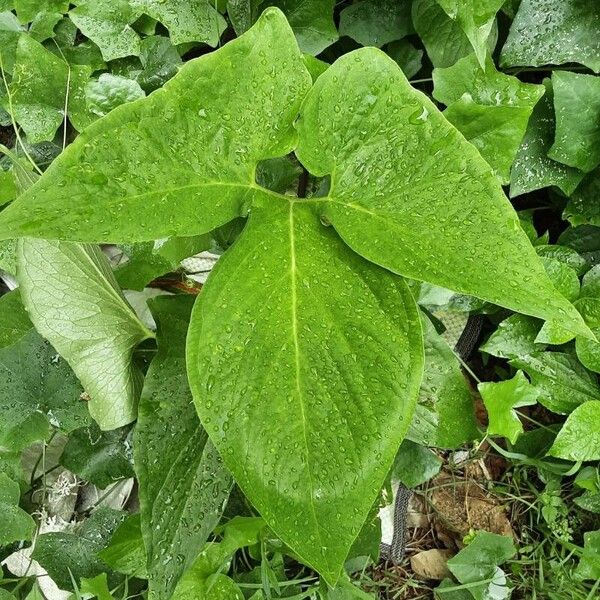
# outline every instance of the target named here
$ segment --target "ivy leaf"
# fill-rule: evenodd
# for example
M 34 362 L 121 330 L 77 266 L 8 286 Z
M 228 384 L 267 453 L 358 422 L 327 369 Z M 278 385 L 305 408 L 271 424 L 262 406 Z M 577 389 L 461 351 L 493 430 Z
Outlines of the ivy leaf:
M 361 0 L 344 8 L 340 14 L 339 34 L 343 36 L 348 36 L 363 46 L 371 46 L 380 47 L 392 41 L 400 39 L 413 32 L 411 16 L 411 2 L 407 0 Z
M 535 105 L 544 94 L 545 88 L 540 85 L 522 83 L 516 78 L 497 71 L 490 57 L 485 60 L 485 69 L 481 68 L 475 54 L 459 60 L 454 66 L 443 69 L 434 69 L 433 74 L 434 87 L 433 96 L 448 106 L 443 115 L 462 132 L 466 139 L 475 145 L 500 178 L 502 183 L 507 184 L 510 180 L 510 170 L 526 130 L 528 121 Z
M 81 32 L 98 45 L 105 61 L 109 61 L 129 56 L 140 56 L 140 40 L 138 35 L 130 25 L 140 16 L 140 12 L 134 9 L 133 5 L 127 0 L 79 0 L 73 3 L 78 5 L 69 12 L 69 17 Z
M 281 9 L 285 15 L 295 35 L 301 51 L 314 56 L 319 54 L 338 39 L 338 32 L 333 19 L 333 11 L 337 0 L 265 0 L 260 6 L 261 10 L 271 6 Z
M 0 384 L 0 446 L 17 450 L 34 441 L 44 439 L 48 431 L 48 420 L 67 433 L 85 424 L 87 420 L 87 408 L 80 398 L 82 391 L 78 381 L 69 367 L 56 353 L 49 343 L 42 339 L 36 331 L 31 328 L 13 345 L 0 349 L 0 370 L 2 377 Z
M 452 65 L 459 59 L 468 55 L 472 52 L 471 44 L 459 25 L 449 17 L 435 0 L 414 0 L 412 7 L 412 18 L 414 27 L 422 40 L 432 64 L 436 67 L 448 67 Z
M 567 414 L 575 410 L 578 406 L 591 400 L 600 399 L 600 388 L 596 380 L 580 363 L 576 358 L 569 354 L 556 352 L 537 352 L 510 360 L 510 364 L 517 368 L 523 369 L 529 376 L 532 382 L 540 391 L 538 401 L 548 409 L 559 414 Z
M 344 55 L 317 80 L 306 99 L 296 126 L 300 135 L 296 155 L 310 172 L 318 176 L 332 175 L 329 195 L 318 204 L 322 218 L 331 223 L 349 246 L 367 259 L 409 278 L 432 283 L 537 317 L 561 320 L 567 329 L 590 336 L 578 312 L 555 290 L 492 171 L 476 150 L 444 118 L 428 98 L 412 88 L 396 64 L 379 50 L 365 48 Z
M 144 97 L 145 94 L 138 82 L 118 75 L 114 75 L 110 73 L 104 73 L 99 76 L 98 80 L 92 81 L 86 86 L 86 94 L 88 109 L 95 115 L 99 117 L 104 116 L 118 106 Z
M 423 446 L 432 446 L 444 448 L 456 448 L 479 437 L 475 417 L 472 397 L 456 355 L 447 343 L 436 331 L 429 319 L 423 316 L 421 320 L 423 325 L 425 357 L 424 377 L 421 383 L 418 402 L 413 419 L 406 438 Z
M 524 315 L 515 314 L 502 321 L 496 330 L 480 348 L 480 350 L 497 357 L 506 358 L 517 358 L 539 352 L 544 350 L 545 346 L 535 341 L 540 330 L 541 324 L 538 320 L 532 318 Z
M 9 346 L 18 341 L 33 328 L 33 327 L 21 300 L 20 293 L 17 289 L 0 296 L 0 349 Z
M 410 79 L 419 72 L 422 67 L 423 50 L 415 47 L 407 40 L 404 39 L 388 44 L 386 51 L 389 56 L 397 63 L 407 78 Z
M 404 439 L 394 461 L 392 469 L 393 477 L 398 479 L 407 487 L 414 488 L 424 483 L 434 477 L 439 472 L 443 462 L 435 453 L 421 445 L 415 443 Z
M 227 13 L 237 35 L 241 35 L 251 28 L 260 15 L 259 8 L 264 0 L 227 0 Z
M 554 443 L 548 452 L 548 455 L 577 462 L 600 460 L 600 400 L 591 400 L 583 403 L 570 414 L 558 434 Z
M 102 433 L 97 426 L 92 426 L 76 430 L 71 433 L 60 458 L 60 464 L 83 479 L 92 483 L 102 489 L 106 488 L 117 480 L 134 476 L 132 461 L 131 443 L 128 427 Z
M 549 152 L 549 157 L 555 160 L 586 172 L 592 171 L 600 162 L 600 130 L 597 125 L 600 120 L 600 77 L 564 71 L 555 71 L 552 76 L 552 81 L 554 92 L 554 103 L 556 118 L 556 130 L 555 141 Z M 600 20 L 600 10 L 597 18 Z
M 12 110 L 14 118 L 24 130 L 30 143 L 36 143 L 46 140 L 52 140 L 65 118 L 65 108 L 72 106 L 72 97 L 77 95 L 87 82 L 90 72 L 87 67 L 70 67 L 66 62 L 49 51 L 28 35 L 22 35 L 18 42 L 13 80 L 10 86 L 11 101 L 4 104 L 7 110 Z M 71 103 L 67 102 L 71 95 Z
M 583 0 L 522 0 L 501 53 L 501 67 L 520 66 L 541 66 L 550 64 L 581 63 L 596 72 L 600 72 L 600 7 L 599 3 Z
M 14 542 L 31 540 L 35 529 L 35 522 L 31 516 L 25 511 L 19 507 L 20 495 L 20 487 L 18 483 L 12 480 L 4 473 L 0 472 L 0 509 L 2 512 L 2 518 L 0 522 L 0 547 L 3 547 Z
M 344 246 L 332 230 L 324 229 L 314 216 L 312 202 L 281 202 L 253 209 L 248 226 L 211 274 L 195 307 L 188 337 L 188 375 L 200 418 L 242 490 L 276 532 L 307 563 L 315 567 L 330 584 L 337 580 L 344 560 L 375 499 L 407 428 L 414 409 L 423 365 L 419 317 L 413 298 L 402 280 L 360 258 Z M 263 274 L 259 288 L 252 279 L 231 278 L 241 265 L 251 264 Z M 382 361 L 375 376 L 371 366 L 374 354 Z M 258 377 L 260 384 L 248 385 Z
M 597 168 L 586 176 L 578 187 L 572 194 L 563 213 L 563 218 L 568 220 L 574 226 L 582 225 L 586 224 L 600 226 L 600 207 L 597 202 L 597 198 L 600 197 L 600 168 Z
M 510 185 L 510 194 L 511 198 L 542 188 L 556 185 L 565 195 L 570 196 L 583 178 L 584 174 L 578 170 L 553 160 L 547 156 L 554 140 L 555 122 L 552 85 L 547 78 L 544 82 L 546 89 L 546 93 L 536 105 L 529 121 L 526 132 L 512 167 Z
M 37 330 L 48 339 L 71 366 L 90 397 L 88 405 L 90 413 L 102 429 L 113 429 L 124 425 L 136 419 L 136 405 L 142 379 L 141 374 L 132 363 L 132 354 L 136 345 L 152 335 L 139 321 L 121 294 L 106 258 L 97 247 L 41 240 L 23 239 L 18 242 L 18 277 L 23 301 Z
M 180 55 L 169 39 L 165 37 L 156 35 L 145 38 L 141 43 L 141 48 L 140 59 L 143 69 L 137 77 L 137 80 L 142 88 L 148 93 L 157 89 L 163 85 L 177 73 L 182 63 Z
M 0 214 L 0 238 L 24 235 L 92 241 L 135 242 L 206 233 L 244 213 L 252 198 L 274 196 L 254 183 L 255 167 L 261 160 L 286 154 L 292 149 L 295 138 L 292 125 L 311 80 L 287 22 L 279 11 L 271 10 L 266 13 L 249 32 L 215 52 L 186 63 L 175 77 L 148 98 L 120 107 L 90 127 L 71 144 L 49 168 L 41 184 L 35 185 Z M 211 75 L 227 68 L 228 76 L 215 79 Z M 270 60 L 254 60 L 262 54 Z
M 521 422 L 514 409 L 536 404 L 539 393 L 538 389 L 530 384 L 520 369 L 512 379 L 499 382 L 491 382 L 481 383 L 477 385 L 489 417 L 489 422 L 487 431 L 489 435 L 500 435 L 506 438 L 514 444 L 519 436 L 524 430 Z
M 138 478 L 141 509 L 141 526 L 148 553 L 148 574 L 151 599 L 169 599 L 182 574 L 193 562 L 219 519 L 233 482 L 197 417 L 185 372 L 185 341 L 194 298 L 186 296 L 167 297 L 162 295 L 149 303 L 158 325 L 158 351 L 149 368 L 141 397 L 134 444 L 135 466 Z M 164 556 L 171 556 L 175 559 L 165 562 Z
M 16 16 L 10 11 L 0 12 L 0 59 L 5 73 L 12 74 L 14 65 L 17 45 L 21 34 L 24 30 Z M 4 92 L 4 84 L 2 86 L 2 95 Z
M 94 510 L 92 515 L 81 523 L 76 531 L 72 533 L 55 532 L 42 534 L 37 537 L 32 556 L 48 573 L 54 582 L 62 589 L 69 590 L 73 589 L 73 581 L 78 582 L 83 578 L 92 578 L 107 571 L 107 566 L 98 556 L 98 552 L 108 545 L 110 538 L 125 518 L 126 513 L 103 507 Z M 114 582 L 114 578 L 109 575 L 109 582 Z
M 577 356 L 583 365 L 590 370 L 600 374 L 600 342 L 578 337 L 576 340 L 576 350 Z M 600 296 L 596 297 L 591 296 L 579 299 L 576 304 L 578 309 L 590 327 L 597 335 L 600 334 Z
M 221 33 L 226 29 L 227 23 L 220 13 L 216 9 L 213 2 L 209 0 L 196 0 L 192 3 L 188 0 L 171 0 L 167 3 L 163 0 L 131 0 L 130 3 L 133 9 L 146 14 L 160 22 L 168 29 L 172 43 L 176 45 L 191 42 L 203 42 L 214 48 L 218 45 Z
M 29 34 L 38 41 L 42 41 L 53 36 L 53 30 L 55 26 L 61 19 L 64 13 L 68 10 L 69 4 L 68 0 L 15 0 L 14 5 L 17 16 L 22 24 L 30 23 Z
M 506 0 L 480 0 L 476 2 L 469 0 L 435 0 L 452 20 L 457 22 L 472 45 L 481 68 L 485 69 L 485 59 L 487 50 L 486 43 L 495 21 L 496 14 Z

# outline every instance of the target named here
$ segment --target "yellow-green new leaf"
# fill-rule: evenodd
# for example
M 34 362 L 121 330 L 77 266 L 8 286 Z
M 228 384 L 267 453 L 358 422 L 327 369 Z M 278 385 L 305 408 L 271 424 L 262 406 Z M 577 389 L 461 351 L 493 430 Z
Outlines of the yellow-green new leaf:
M 315 215 L 312 201 L 281 201 L 253 209 L 248 226 L 213 271 L 195 307 L 188 336 L 187 361 L 191 387 L 201 421 L 241 488 L 269 525 L 301 559 L 318 570 L 329 583 L 336 582 L 345 559 L 370 510 L 407 429 L 415 407 L 424 361 L 419 317 L 415 302 L 402 279 L 368 262 L 349 250 L 331 228 L 324 228 Z M 250 270 L 258 274 L 257 278 L 238 276 Z
M 91 242 L 132 242 L 205 233 L 245 212 L 251 198 L 272 195 L 255 184 L 255 167 L 261 160 L 286 154 L 295 146 L 293 123 L 311 80 L 292 32 L 283 14 L 277 8 L 266 11 L 250 31 L 217 51 L 188 62 L 173 79 L 148 97 L 119 107 L 89 127 L 52 164 L 39 182 L 0 214 L 0 239 L 23 236 Z
M 103 430 L 114 429 L 132 422 L 136 417 L 136 406 L 142 380 L 141 372 L 132 364 L 132 352 L 140 342 L 153 335 L 140 322 L 120 292 L 107 260 L 98 247 L 71 243 L 30 239 L 21 239 L 17 247 L 18 277 L 23 302 L 33 323 L 40 334 L 47 338 L 73 369 L 89 396 L 89 411 Z
M 394 61 L 378 50 L 365 48 L 343 56 L 318 79 L 304 102 L 297 125 L 299 133 L 298 157 L 310 172 L 319 176 L 331 175 L 330 193 L 321 203 L 323 217 L 332 223 L 346 243 L 364 257 L 399 274 L 469 294 L 508 308 L 545 319 L 561 319 L 566 327 L 589 336 L 590 332 L 573 306 L 555 290 L 491 169 L 479 154 L 445 118 L 426 96 L 412 88 Z

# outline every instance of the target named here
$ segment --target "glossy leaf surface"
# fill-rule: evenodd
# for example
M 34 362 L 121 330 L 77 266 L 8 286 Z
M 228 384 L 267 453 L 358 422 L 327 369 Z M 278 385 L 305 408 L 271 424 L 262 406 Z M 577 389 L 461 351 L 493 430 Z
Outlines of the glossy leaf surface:
M 205 427 L 240 486 L 271 527 L 305 561 L 317 569 L 328 581 L 336 581 L 348 550 L 364 522 L 410 422 L 421 378 L 423 357 L 419 318 L 414 301 L 402 280 L 354 255 L 331 230 L 321 227 L 311 203 L 281 201 L 268 207 L 254 208 L 248 226 L 211 275 L 194 310 L 188 341 L 188 372 L 196 406 Z M 234 277 L 241 269 L 250 266 L 261 274 L 260 282 Z

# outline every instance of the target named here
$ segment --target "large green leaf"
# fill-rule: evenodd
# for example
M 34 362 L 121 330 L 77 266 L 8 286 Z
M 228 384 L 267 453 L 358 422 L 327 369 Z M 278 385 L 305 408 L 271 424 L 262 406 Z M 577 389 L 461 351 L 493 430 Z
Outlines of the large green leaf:
M 595 1 L 585 0 L 522 0 L 510 30 L 508 38 L 502 50 L 501 59 L 501 66 L 539 66 L 550 64 L 580 63 L 587 66 L 596 72 L 600 72 L 600 4 Z
M 598 124 L 600 120 L 600 76 L 588 75 L 563 71 L 555 71 L 552 76 L 552 81 L 554 93 L 554 105 L 556 117 L 556 131 L 554 143 L 549 152 L 549 157 L 555 160 L 586 172 L 592 171 L 600 162 L 600 128 Z M 600 20 L 600 11 L 598 16 Z
M 148 574 L 151 598 L 166 600 L 170 597 L 180 577 L 195 559 L 219 519 L 230 489 L 232 481 L 213 445 L 208 440 L 195 411 L 185 371 L 185 341 L 194 298 L 189 296 L 168 297 L 163 295 L 150 302 L 153 314 L 158 324 L 158 353 L 152 362 L 147 374 L 141 398 L 134 442 L 135 467 L 139 483 L 142 529 L 148 554 Z M 165 556 L 175 556 L 176 560 L 165 561 Z
M 513 197 L 548 186 L 557 186 L 565 195 L 570 195 L 583 178 L 583 173 L 573 168 L 553 160 L 547 156 L 554 140 L 555 122 L 552 87 L 549 78 L 544 81 L 546 88 L 546 93 L 535 107 L 528 123 L 526 132 L 512 167 L 510 185 L 510 196 Z
M 293 148 L 295 137 L 292 125 L 311 80 L 288 24 L 279 10 L 268 10 L 250 31 L 217 51 L 187 63 L 175 77 L 149 97 L 120 107 L 89 127 L 50 167 L 41 180 L 0 214 L 0 239 L 22 235 L 83 241 L 147 241 L 179 235 L 188 236 L 207 232 L 245 212 L 252 198 L 273 195 L 254 184 L 254 171 L 260 160 L 285 154 Z
M 449 17 L 459 25 L 470 42 L 481 67 L 485 66 L 486 47 L 487 41 L 495 21 L 496 14 L 506 0 L 436 0 Z
M 14 450 L 20 450 L 33 441 L 43 439 L 47 436 L 50 422 L 64 431 L 68 432 L 86 424 L 89 418 L 85 404 L 81 399 L 82 388 L 70 368 L 57 354 L 50 344 L 41 338 L 36 331 L 31 328 L 14 345 L 0 349 L 0 446 Z
M 565 422 L 548 454 L 556 457 L 574 461 L 583 461 L 600 460 L 600 401 L 596 400 L 583 403 L 570 414 Z
M 71 366 L 90 397 L 88 405 L 92 416 L 103 429 L 113 429 L 124 425 L 136 419 L 136 405 L 141 385 L 141 374 L 132 363 L 132 353 L 137 344 L 152 335 L 139 321 L 121 294 L 108 262 L 98 247 L 62 242 L 28 239 L 21 239 L 18 248 L 18 276 L 23 301 L 37 330 L 48 339 Z
M 221 34 L 227 26 L 226 21 L 216 9 L 213 0 L 171 0 L 167 2 L 163 0 L 130 0 L 131 6 L 161 22 L 168 30 L 173 44 L 180 44 L 190 42 L 203 42 L 213 47 L 217 46 Z
M 541 318 L 557 318 L 574 331 L 586 331 L 580 315 L 553 287 L 491 169 L 475 149 L 449 124 L 426 96 L 412 88 L 396 64 L 379 50 L 365 48 L 343 56 L 318 79 L 306 99 L 296 126 L 299 132 L 298 157 L 309 171 L 318 176 L 331 175 L 330 193 L 319 205 L 321 215 L 334 226 L 348 245 L 366 258 L 395 272 L 420 281 L 427 281 Z
M 502 183 L 510 183 L 510 170 L 526 130 L 527 124 L 534 107 L 544 93 L 545 88 L 540 85 L 522 83 L 516 78 L 497 71 L 492 60 L 488 56 L 483 70 L 474 54 L 459 60 L 454 66 L 444 69 L 434 69 L 433 73 L 434 87 L 433 96 L 448 106 L 443 115 L 462 132 L 466 139 L 473 143 L 498 175 Z
M 253 209 L 247 228 L 212 273 L 195 308 L 188 338 L 188 371 L 196 405 L 202 421 L 241 488 L 275 532 L 306 562 L 316 568 L 330 583 L 338 578 L 343 562 L 374 501 L 408 426 L 415 406 L 423 362 L 419 317 L 413 298 L 401 279 L 363 260 L 347 248 L 331 229 L 324 229 L 314 215 L 313 202 L 281 201 Z M 261 274 L 259 281 L 235 276 L 249 265 Z

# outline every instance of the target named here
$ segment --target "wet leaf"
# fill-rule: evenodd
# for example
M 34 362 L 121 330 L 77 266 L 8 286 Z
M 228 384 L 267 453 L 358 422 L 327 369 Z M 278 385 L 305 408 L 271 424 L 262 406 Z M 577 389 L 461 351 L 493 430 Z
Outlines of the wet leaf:
M 109 545 L 98 553 L 99 557 L 114 570 L 120 573 L 133 576 L 144 579 L 148 578 L 146 567 L 146 552 L 141 532 L 140 515 L 134 514 L 127 517 L 119 526 L 111 538 Z
M 586 0 L 522 0 L 501 53 L 501 66 L 540 66 L 550 64 L 580 63 L 587 66 L 596 72 L 600 72 L 600 4 Z
M 268 207 L 254 207 L 247 227 L 210 276 L 195 307 L 188 337 L 188 374 L 200 418 L 241 488 L 270 526 L 301 559 L 318 570 L 328 582 L 336 581 L 349 549 L 372 506 L 407 428 L 415 406 L 423 362 L 418 310 L 403 280 L 361 259 L 315 219 L 311 202 L 282 201 Z M 230 275 L 242 264 L 252 264 L 263 276 L 258 288 L 252 279 L 241 280 Z M 376 372 L 371 359 L 379 356 Z
M 554 93 L 554 105 L 556 117 L 556 131 L 554 143 L 548 154 L 550 158 L 585 172 L 591 172 L 600 162 L 600 130 L 597 125 L 600 120 L 600 77 L 564 71 L 554 71 L 552 78 Z M 600 20 L 600 11 L 597 18 Z
M 521 422 L 514 409 L 535 404 L 540 391 L 527 380 L 522 371 L 519 370 L 512 379 L 498 382 L 479 383 L 478 388 L 488 414 L 489 422 L 487 431 L 488 435 L 500 435 L 515 443 L 518 437 L 524 430 Z
M 600 226 L 600 206 L 597 200 L 600 196 L 600 168 L 597 168 L 586 176 L 585 178 L 572 194 L 566 207 L 563 216 L 566 219 L 574 226 L 582 225 L 586 224 Z
M 576 576 L 581 579 L 598 581 L 600 578 L 600 530 L 595 531 L 589 531 L 584 533 L 584 548 L 582 556 L 575 572 Z
M 141 527 L 148 553 L 148 572 L 151 599 L 161 600 L 170 598 L 183 572 L 192 564 L 220 517 L 231 488 L 232 480 L 197 417 L 185 372 L 185 341 L 194 298 L 188 297 L 163 297 L 151 301 L 151 307 L 158 324 L 158 353 L 150 365 L 142 394 L 134 440 L 135 466 L 140 488 Z M 165 555 L 174 558 L 165 562 Z
M 17 289 L 0 296 L 0 349 L 12 345 L 18 341 L 34 327 L 26 312 L 20 297 L 20 293 Z
M 4 473 L 0 471 L 0 511 L 2 511 L 2 518 L 0 521 L 0 548 L 18 541 L 27 541 L 31 540 L 35 530 L 36 523 L 29 514 L 19 507 L 19 503 L 21 494 L 19 484 L 11 479 Z
M 591 400 L 583 403 L 568 416 L 554 443 L 548 452 L 550 456 L 573 461 L 591 461 L 600 459 L 600 400 Z
M 18 258 L 18 277 L 23 301 L 37 330 L 46 337 L 69 363 L 79 378 L 90 398 L 88 405 L 90 413 L 102 429 L 113 429 L 124 425 L 136 419 L 136 406 L 141 384 L 141 374 L 136 366 L 132 364 L 132 353 L 138 343 L 151 336 L 150 332 L 141 324 L 123 297 L 114 278 L 108 262 L 98 247 L 40 240 L 24 239 L 19 241 Z
M 429 99 L 411 87 L 395 63 L 379 50 L 365 48 L 344 55 L 316 81 L 305 102 L 296 125 L 300 136 L 296 155 L 309 171 L 318 176 L 332 175 L 329 194 L 318 207 L 323 218 L 332 225 L 351 248 L 369 260 L 410 278 L 432 283 L 537 317 L 562 320 L 566 328 L 589 336 L 579 314 L 553 287 L 492 171 L 476 150 L 448 123 Z
M 408 488 L 414 488 L 424 483 L 437 475 L 443 462 L 437 455 L 430 450 L 409 440 L 404 440 L 396 456 L 392 469 L 392 477 L 398 479 Z
M 497 328 L 488 339 L 480 348 L 483 352 L 502 358 L 516 358 L 532 354 L 544 350 L 545 346 L 535 341 L 542 325 L 540 321 L 524 315 L 515 314 L 502 321 Z
M 401 40 L 388 44 L 386 51 L 389 56 L 397 63 L 407 78 L 410 79 L 420 71 L 422 67 L 423 50 L 418 49 L 407 40 Z

